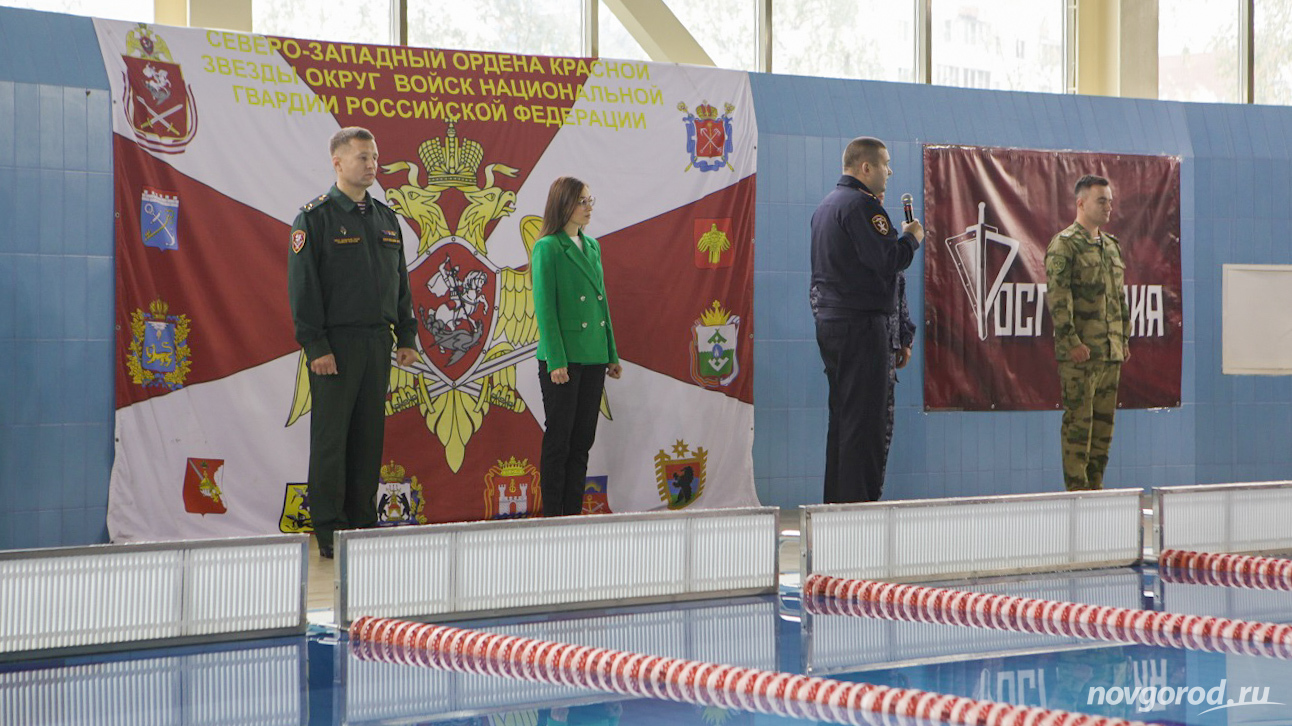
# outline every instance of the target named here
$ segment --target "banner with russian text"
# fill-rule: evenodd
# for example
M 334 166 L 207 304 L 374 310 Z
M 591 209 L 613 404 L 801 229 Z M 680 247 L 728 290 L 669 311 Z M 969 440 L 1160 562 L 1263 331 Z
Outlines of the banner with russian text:
M 1052 237 L 1073 223 L 1076 213 L 1073 185 L 1085 173 L 1109 178 L 1114 195 L 1113 215 L 1106 229 L 1120 241 L 1126 266 L 1124 292 L 1131 314 L 1131 359 L 1123 366 L 1118 405 L 1126 409 L 1180 406 L 1182 331 L 1180 228 L 1180 160 L 1174 157 L 927 145 L 924 150 L 925 202 L 925 406 L 927 410 L 1043 410 L 1061 407 L 1052 329 L 1046 304 L 1045 252 Z
M 544 415 L 538 381 L 529 260 L 550 181 L 565 174 L 585 180 L 598 200 L 588 232 L 600 240 L 623 377 L 608 384 L 585 493 L 584 512 L 637 511 L 753 505 L 752 304 L 756 125 L 746 73 L 651 63 L 341 44 L 98 20 L 94 21 L 113 92 L 118 340 L 116 447 L 107 522 L 114 542 L 309 530 L 307 473 L 310 403 L 300 350 L 294 339 L 285 284 L 290 225 L 302 205 L 326 192 L 335 179 L 326 143 L 341 126 L 364 125 L 377 137 L 381 168 L 371 193 L 400 214 L 419 330 L 419 362 L 391 375 L 378 502 L 383 525 L 536 516 L 541 510 L 538 467 Z

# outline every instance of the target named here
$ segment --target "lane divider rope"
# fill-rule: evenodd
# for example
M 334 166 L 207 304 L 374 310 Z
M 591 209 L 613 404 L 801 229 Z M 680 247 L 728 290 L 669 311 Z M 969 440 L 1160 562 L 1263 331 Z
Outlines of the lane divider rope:
M 837 614 L 897 620 L 936 623 L 1157 646 L 1288 659 L 1292 658 L 1292 626 L 1232 619 L 1034 599 L 921 586 L 839 578 L 814 574 L 803 584 L 803 608 L 812 614 Z
M 859 726 L 885 726 L 896 716 L 981 726 L 1143 726 L 1140 722 L 978 700 L 911 689 L 894 688 L 562 643 L 406 621 L 363 616 L 351 624 L 352 653 L 362 659 L 497 676 L 637 696 Z
M 1162 551 L 1158 558 L 1159 575 L 1164 582 L 1211 585 L 1256 589 L 1292 591 L 1292 560 L 1236 554 L 1195 552 L 1183 550 L 1168 549 Z

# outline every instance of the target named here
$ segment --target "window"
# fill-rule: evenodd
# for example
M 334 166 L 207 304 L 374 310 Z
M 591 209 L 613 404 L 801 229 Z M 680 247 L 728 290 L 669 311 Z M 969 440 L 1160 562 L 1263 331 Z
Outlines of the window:
M 665 4 L 705 51 L 718 67 L 743 70 L 757 70 L 756 30 L 757 24 L 757 11 L 755 0 L 725 0 L 718 2 L 711 0 L 665 0 Z
M 408 0 L 408 44 L 413 46 L 561 56 L 579 56 L 583 55 L 582 36 L 582 1 L 578 0 Z
M 598 12 L 598 36 L 599 53 L 600 57 L 636 60 L 650 60 L 649 55 L 635 39 L 615 14 L 602 2 Z
M 1166 100 L 1209 102 L 1238 102 L 1240 98 L 1238 54 L 1238 4 L 1232 0 L 1173 0 L 1159 4 L 1159 98 Z
M 932 46 L 933 79 L 937 83 L 978 88 L 1061 93 L 1064 89 L 1063 60 L 1065 9 L 1063 0 L 933 0 L 931 21 L 936 34 L 945 40 Z
M 367 2 L 363 0 L 329 0 L 325 11 L 313 0 L 252 0 L 252 28 L 255 33 L 307 39 L 351 43 L 392 44 L 392 11 L 389 2 Z
M 153 23 L 155 18 L 155 0 L 3 0 L 0 5 L 43 11 L 55 12 L 108 19 Z
M 1256 0 L 1254 11 L 1255 36 L 1254 89 L 1256 103 L 1292 105 L 1292 5 L 1284 0 Z
M 897 2 L 890 0 L 781 0 L 772 4 L 773 47 L 772 70 L 777 73 L 910 82 L 915 82 L 915 9 L 912 1 Z

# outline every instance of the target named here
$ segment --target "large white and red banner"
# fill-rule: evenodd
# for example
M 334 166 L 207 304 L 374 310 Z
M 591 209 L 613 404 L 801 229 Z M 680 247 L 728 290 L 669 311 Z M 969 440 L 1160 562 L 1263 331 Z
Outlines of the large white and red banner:
M 925 407 L 929 410 L 1039 410 L 1059 408 L 1060 396 L 1053 343 L 1053 328 L 1046 305 L 1045 251 L 1052 237 L 1075 221 L 1074 184 L 1082 175 L 1093 174 L 1109 179 L 1115 196 L 1111 221 L 1105 228 L 1120 241 L 1126 266 L 1124 294 L 1130 308 L 1132 357 L 1123 368 L 1118 407 L 1137 408 L 1180 406 L 1182 326 L 1180 232 L 1180 163 L 1179 158 L 956 146 L 927 146 L 924 151 L 925 201 Z
M 301 205 L 326 192 L 334 179 L 326 142 L 338 128 L 358 124 L 375 132 L 382 168 L 372 192 L 400 214 L 419 330 L 420 362 L 391 375 L 379 500 L 383 523 L 417 523 L 532 516 L 540 511 L 538 463 L 544 417 L 538 383 L 529 259 L 550 182 L 562 174 L 583 178 L 598 200 L 588 232 L 600 240 L 623 377 L 608 384 L 584 502 L 588 512 L 753 505 L 752 304 L 756 129 L 748 78 L 745 73 L 662 64 L 340 44 L 96 20 L 95 24 L 114 97 L 118 354 L 116 439 L 107 524 L 114 541 L 301 531 L 309 527 L 306 483 L 310 402 L 299 349 L 294 341 L 286 291 L 289 228 Z

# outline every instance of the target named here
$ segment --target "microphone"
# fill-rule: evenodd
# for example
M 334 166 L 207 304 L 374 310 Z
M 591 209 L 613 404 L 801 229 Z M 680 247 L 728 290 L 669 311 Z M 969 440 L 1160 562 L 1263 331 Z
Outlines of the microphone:
M 907 223 L 914 221 L 913 210 L 913 198 L 911 194 L 907 193 L 908 194 L 903 194 L 901 198 L 905 220 Z

